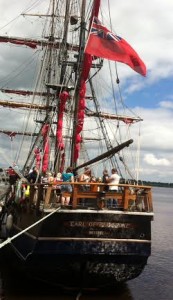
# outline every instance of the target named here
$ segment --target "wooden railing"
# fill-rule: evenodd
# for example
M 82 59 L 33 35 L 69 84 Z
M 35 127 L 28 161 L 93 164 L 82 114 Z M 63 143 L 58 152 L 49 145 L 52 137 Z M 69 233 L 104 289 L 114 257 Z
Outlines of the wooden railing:
M 73 188 L 72 193 L 65 192 L 61 192 L 59 196 L 59 201 L 61 204 L 61 197 L 70 197 L 71 199 L 70 205 L 73 209 L 77 209 L 83 207 L 96 207 L 99 209 L 110 209 L 112 208 L 117 209 L 121 209 L 125 211 L 136 211 L 151 212 L 153 211 L 152 198 L 151 187 L 147 186 L 140 186 L 124 184 L 118 184 L 118 191 L 104 191 L 105 184 L 101 183 L 87 183 L 88 188 L 87 192 L 83 190 L 84 183 L 81 182 L 67 183 L 64 182 L 57 185 L 64 184 L 71 184 Z M 47 208 L 51 206 L 53 202 L 53 193 L 56 193 L 56 187 L 58 186 L 53 184 L 49 184 L 46 188 L 42 186 L 45 192 L 45 196 L 43 198 L 44 207 Z M 117 204 L 112 207 L 110 203 L 113 198 Z

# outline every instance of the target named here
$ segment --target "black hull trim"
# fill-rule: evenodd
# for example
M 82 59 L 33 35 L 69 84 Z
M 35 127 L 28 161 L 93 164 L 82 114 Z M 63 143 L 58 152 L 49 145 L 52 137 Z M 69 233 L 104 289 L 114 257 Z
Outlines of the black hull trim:
M 124 282 L 132 279 L 140 275 L 144 268 L 151 253 L 151 228 L 150 224 L 151 220 L 150 216 L 142 215 L 143 216 L 117 213 L 115 214 L 78 213 L 69 212 L 64 212 L 53 215 L 31 231 L 23 233 L 11 242 L 11 246 L 13 250 L 18 258 L 18 264 L 25 274 L 29 275 L 34 278 L 68 288 L 82 287 L 87 288 L 98 288 L 111 286 L 114 287 L 118 283 Z M 14 236 L 23 230 L 19 226 L 13 225 L 9 235 Z M 24 215 L 22 220 L 25 221 Z
M 127 248 L 127 243 L 123 245 L 127 252 L 122 253 L 122 244 L 120 245 L 121 253 L 118 253 L 110 255 L 109 252 L 102 254 L 80 254 L 79 252 L 75 254 L 74 242 L 68 245 L 71 249 L 71 254 L 64 255 L 62 251 L 66 249 L 65 242 L 59 244 L 59 251 L 49 251 L 53 248 L 49 240 L 45 247 L 44 243 L 37 242 L 34 252 L 30 252 L 24 259 L 18 251 L 14 244 L 12 246 L 14 251 L 18 257 L 18 262 L 17 266 L 26 274 L 33 278 L 66 288 L 78 288 L 82 285 L 83 288 L 96 288 L 113 287 L 118 283 L 126 282 L 140 275 L 147 263 L 147 261 L 150 251 L 150 244 L 144 244 L 142 245 L 138 243 L 138 247 L 134 244 Z M 58 243 L 53 243 L 55 249 Z M 139 245 L 143 251 L 139 251 Z M 130 253 L 130 248 L 134 250 Z M 135 248 L 137 252 L 134 252 Z
M 78 289 L 85 288 L 83 289 L 100 288 L 115 287 L 117 284 L 122 283 L 135 278 L 140 275 L 147 263 L 148 257 L 120 255 L 110 257 L 109 255 L 102 257 L 96 255 L 95 257 L 88 256 L 73 256 L 61 255 L 57 256 L 53 255 L 42 255 L 42 256 L 32 253 L 25 261 L 21 260 L 21 257 L 17 259 L 17 268 L 30 278 L 39 280 L 51 285 L 55 285 L 67 289 Z

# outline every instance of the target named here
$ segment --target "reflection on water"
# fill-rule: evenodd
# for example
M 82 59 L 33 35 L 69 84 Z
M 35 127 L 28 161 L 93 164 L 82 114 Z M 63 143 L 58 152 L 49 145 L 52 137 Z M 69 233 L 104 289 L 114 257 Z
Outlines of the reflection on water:
M 152 254 L 144 271 L 139 277 L 132 281 L 128 282 L 128 285 L 135 300 L 147 300 L 145 299 L 154 300 L 158 299 L 161 300 L 173 300 L 173 287 L 172 283 L 173 271 L 173 209 L 173 189 L 167 188 L 154 188 L 153 191 L 154 211 L 155 215 L 154 218 L 154 222 L 152 222 Z
M 4 268 L 0 267 L 0 300 L 14 300 L 21 299 L 27 300 L 31 299 L 36 300 L 73 300 L 71 299 L 80 300 L 157 300 L 155 299 L 164 300 L 173 300 L 173 284 L 172 286 L 173 271 L 173 197 L 172 193 L 173 189 L 165 188 L 153 188 L 154 211 L 155 213 L 154 222 L 152 222 L 152 254 L 148 261 L 148 264 L 141 275 L 137 278 L 113 290 L 101 292 L 92 290 L 88 291 L 83 291 L 81 295 L 79 291 L 70 291 L 62 292 L 56 287 L 49 287 L 44 284 L 29 281 L 22 278 L 15 273 L 11 274 L 11 271 Z

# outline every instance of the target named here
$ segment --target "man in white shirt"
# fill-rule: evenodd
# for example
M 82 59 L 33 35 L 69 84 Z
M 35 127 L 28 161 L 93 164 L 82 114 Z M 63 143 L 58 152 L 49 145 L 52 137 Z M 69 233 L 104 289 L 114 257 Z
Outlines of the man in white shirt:
M 109 191 L 113 191 L 117 192 L 118 190 L 118 185 L 120 180 L 120 176 L 118 174 L 116 169 L 114 167 L 111 171 L 112 174 L 111 175 L 107 180 L 107 182 L 111 184 L 116 184 L 114 185 L 110 185 L 109 187 Z M 112 200 L 111 198 L 109 202 L 108 200 L 108 206 L 112 207 L 116 207 L 118 203 L 117 204 L 117 200 L 113 198 Z
M 118 174 L 116 169 L 114 167 L 111 171 L 112 174 L 111 175 L 107 180 L 107 182 L 111 184 L 115 184 L 114 186 L 112 185 L 109 186 L 109 190 L 112 191 L 118 191 L 118 186 L 120 178 L 120 176 Z

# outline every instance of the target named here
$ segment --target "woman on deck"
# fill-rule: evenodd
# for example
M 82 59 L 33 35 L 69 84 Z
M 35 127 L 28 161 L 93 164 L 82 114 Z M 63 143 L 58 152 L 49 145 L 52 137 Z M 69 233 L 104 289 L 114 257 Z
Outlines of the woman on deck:
M 79 180 L 79 182 L 83 182 L 87 183 L 91 181 L 91 172 L 90 168 L 86 167 L 84 168 L 84 172 L 80 175 Z M 88 191 L 90 189 L 90 185 L 84 184 L 86 185 L 83 185 L 81 186 L 83 191 Z
M 66 170 L 66 172 L 62 173 L 62 181 L 65 182 L 73 182 L 74 180 L 74 175 L 72 171 L 74 170 L 70 167 L 69 166 Z M 72 185 L 70 184 L 65 184 L 67 185 L 62 185 L 61 188 L 61 192 L 66 192 L 71 193 L 72 191 Z M 61 200 L 61 204 L 64 205 L 69 205 L 70 199 L 69 195 L 68 197 L 63 197 L 62 195 Z

